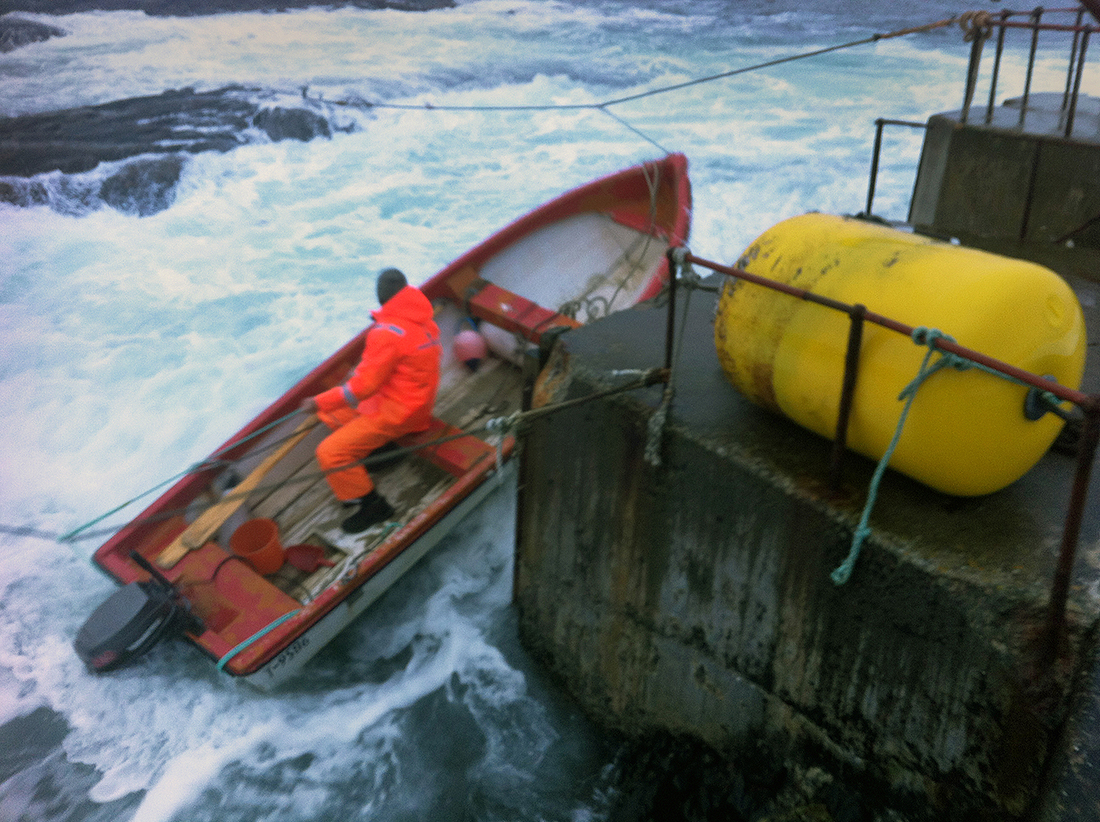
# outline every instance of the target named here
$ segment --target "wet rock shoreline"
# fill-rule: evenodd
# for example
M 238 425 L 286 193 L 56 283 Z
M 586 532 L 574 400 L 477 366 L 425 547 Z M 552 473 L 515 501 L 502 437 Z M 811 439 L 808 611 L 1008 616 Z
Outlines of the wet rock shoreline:
M 5 53 L 35 42 L 41 42 L 57 36 L 64 36 L 65 32 L 58 27 L 39 22 L 13 17 L 1 17 L 0 22 L 0 53 Z
M 315 102 L 302 98 L 301 105 L 288 105 L 284 95 L 241 86 L 231 86 L 201 93 L 191 89 L 171 90 L 158 95 L 126 99 L 98 105 L 0 119 L 0 175 L 30 176 L 55 171 L 72 174 L 90 170 L 103 162 L 115 161 L 143 154 L 197 153 L 204 151 L 227 151 L 265 136 L 273 141 L 296 139 L 302 141 L 331 136 L 336 129 Z
M 0 201 L 22 206 L 47 204 L 69 213 L 81 213 L 106 204 L 128 213 L 147 215 L 168 208 L 188 155 L 208 151 L 224 152 L 254 142 L 330 138 L 335 132 L 353 130 L 353 126 L 335 123 L 323 103 L 262 89 L 232 86 L 205 92 L 183 89 L 93 106 L 0 119 Z M 80 177 L 104 164 L 124 162 L 102 178 Z
M 406 11 L 425 11 L 454 7 L 454 0 L 332 0 L 328 2 L 313 0 L 290 0 L 274 3 L 269 0 L 0 0 L 0 54 L 66 34 L 63 28 L 44 22 L 17 17 L 18 13 L 48 15 L 59 18 L 64 15 L 92 11 L 140 11 L 150 16 L 171 17 L 190 17 L 239 12 L 285 12 L 293 9 L 316 8 L 334 9 L 345 7 L 368 9 L 390 9 Z
M 353 128 L 335 124 L 324 104 L 306 98 L 304 90 L 300 101 L 276 92 L 232 86 L 211 91 L 169 90 L 161 94 L 66 110 L 0 118 L 0 201 L 22 206 L 46 204 L 65 212 L 82 213 L 105 204 L 136 214 L 152 214 L 170 206 L 174 190 L 188 155 L 206 151 L 227 151 L 255 141 L 310 140 Z M 148 15 L 190 17 L 237 12 L 281 12 L 304 8 L 353 8 L 422 11 L 454 7 L 454 0 L 285 0 L 276 3 L 270 0 L 0 0 L 0 54 L 65 35 L 63 15 L 91 11 L 141 11 Z M 88 179 L 86 175 L 103 163 L 124 163 L 104 179 Z M 18 13 L 49 15 L 47 20 L 22 19 Z

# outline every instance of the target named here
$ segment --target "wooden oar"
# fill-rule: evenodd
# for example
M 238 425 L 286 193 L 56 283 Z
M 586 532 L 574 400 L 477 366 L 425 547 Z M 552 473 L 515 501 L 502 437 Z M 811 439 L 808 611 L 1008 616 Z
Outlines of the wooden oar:
M 237 511 L 246 500 L 248 494 L 258 486 L 268 472 L 302 440 L 317 421 L 315 415 L 309 415 L 281 445 L 271 453 L 242 481 L 231 489 L 227 498 L 212 505 L 193 522 L 168 546 L 156 557 L 156 562 L 161 568 L 170 569 L 190 552 L 204 545 L 230 516 Z

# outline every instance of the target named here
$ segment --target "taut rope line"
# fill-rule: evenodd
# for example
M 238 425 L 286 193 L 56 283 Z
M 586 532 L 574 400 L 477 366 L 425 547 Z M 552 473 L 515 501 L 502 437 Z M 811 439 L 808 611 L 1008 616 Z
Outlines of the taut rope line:
M 920 26 L 907 28 L 884 34 L 878 34 L 841 44 L 777 58 L 759 63 L 634 94 L 595 103 L 489 105 L 438 105 L 428 102 L 420 104 L 372 102 L 365 100 L 318 100 L 334 105 L 368 108 L 420 111 L 523 111 L 596 110 L 719 80 L 762 69 L 823 55 L 829 53 L 911 34 L 930 31 L 957 23 L 959 18 L 953 17 Z
M 57 538 L 59 542 L 72 542 L 78 534 L 153 492 L 198 471 L 221 467 L 229 467 L 233 462 L 221 460 L 220 457 L 229 451 L 265 433 L 301 413 L 301 410 L 295 410 L 250 434 L 232 443 L 217 451 L 209 458 L 194 464 L 183 471 L 163 481 L 79 527 Z M 282 441 L 265 445 L 264 450 L 277 446 Z M 0 526 L 0 530 L 11 533 L 6 526 Z
M 373 108 L 410 111 L 485 112 L 576 111 L 598 111 L 610 117 L 667 154 L 667 150 L 656 141 L 619 116 L 609 111 L 610 107 L 651 97 L 755 71 L 911 34 L 922 33 L 949 26 L 963 20 L 969 23 L 977 13 L 971 12 L 961 18 L 957 16 L 918 26 L 906 28 L 883 34 L 878 34 L 845 43 L 782 57 L 646 91 L 594 103 L 474 105 L 438 105 L 428 102 L 418 104 L 377 102 L 361 99 L 326 100 L 322 97 L 309 98 L 307 88 L 301 90 L 302 97 L 331 105 L 369 109 Z
M 667 374 L 661 367 L 648 370 L 630 382 L 570 400 L 526 411 L 489 419 L 480 427 L 445 436 L 420 444 L 392 450 L 381 456 L 370 456 L 358 461 L 324 470 L 300 473 L 280 481 L 258 485 L 245 494 L 227 493 L 219 498 L 218 503 L 247 498 L 252 495 L 271 492 L 286 486 L 311 482 L 330 473 L 336 472 L 357 464 L 368 466 L 378 462 L 389 461 L 454 440 L 477 434 L 493 432 L 504 435 L 516 430 L 519 426 L 544 416 L 628 391 L 650 386 L 667 380 Z M 45 532 L 30 526 L 15 526 L 0 524 L 0 533 L 18 536 L 28 536 L 48 541 L 71 544 L 79 541 L 111 535 L 127 526 L 161 521 L 185 514 L 186 508 L 166 510 L 147 517 L 140 517 L 118 526 L 89 530 L 94 525 L 168 483 L 197 470 L 204 470 L 213 464 L 208 461 L 204 461 L 138 495 L 83 525 L 62 535 Z M 301 412 L 296 411 L 231 445 L 235 447 Z

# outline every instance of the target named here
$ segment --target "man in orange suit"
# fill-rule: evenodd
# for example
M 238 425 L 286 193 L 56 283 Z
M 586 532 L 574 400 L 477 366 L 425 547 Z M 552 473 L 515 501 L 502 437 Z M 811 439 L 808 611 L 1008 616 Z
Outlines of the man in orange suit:
M 404 434 L 424 430 L 429 426 L 440 375 L 441 345 L 431 303 L 419 289 L 408 285 L 404 274 L 392 268 L 381 271 L 376 286 L 380 308 L 371 314 L 374 322 L 367 330 L 362 360 L 346 382 L 305 401 L 304 409 L 315 411 L 321 421 L 334 431 L 315 450 L 317 458 L 337 499 L 359 506 L 341 525 L 346 533 L 358 533 L 392 516 L 395 510 L 378 491 L 361 461 L 376 449 Z

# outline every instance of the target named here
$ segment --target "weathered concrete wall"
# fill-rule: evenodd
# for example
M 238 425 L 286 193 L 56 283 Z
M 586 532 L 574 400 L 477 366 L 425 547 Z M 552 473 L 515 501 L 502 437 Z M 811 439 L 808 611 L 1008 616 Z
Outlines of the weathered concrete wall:
M 1100 153 L 1099 100 L 1085 95 L 1080 99 L 1073 139 L 1062 137 L 1065 122 L 1061 94 L 1033 95 L 1021 128 L 1018 101 L 997 109 L 991 124 L 984 124 L 985 109 L 972 111 L 965 125 L 959 111 L 930 117 L 909 219 L 917 227 L 940 236 L 1015 240 L 1047 244 L 1071 234 L 1076 244 L 1100 249 Z
M 1071 707 L 1059 744 L 1050 763 L 1048 780 L 1034 816 L 1035 822 L 1086 822 L 1100 819 L 1100 654 L 1094 645 L 1084 662 Z
M 1021 513 L 1015 496 L 960 506 L 901 477 L 891 477 L 882 490 L 877 526 L 847 586 L 835 587 L 828 575 L 847 553 L 870 465 L 858 457 L 841 500 L 831 499 L 821 483 L 828 443 L 744 402 L 723 379 L 714 356 L 709 306 L 696 302 L 660 469 L 644 463 L 646 424 L 660 397 L 660 387 L 558 413 L 534 424 L 524 437 L 516 590 L 523 641 L 555 671 L 591 715 L 630 734 L 660 729 L 697 735 L 745 766 L 825 763 L 910 819 L 1012 818 L 1024 814 L 1036 795 L 1061 706 L 1057 681 L 1037 676 L 1030 640 L 1041 621 L 1049 556 L 1027 560 L 1051 536 L 1051 522 Z M 660 363 L 664 316 L 658 311 L 628 312 L 565 335 L 556 356 L 562 396 L 580 396 L 615 382 L 606 376 L 610 368 L 642 368 Z

